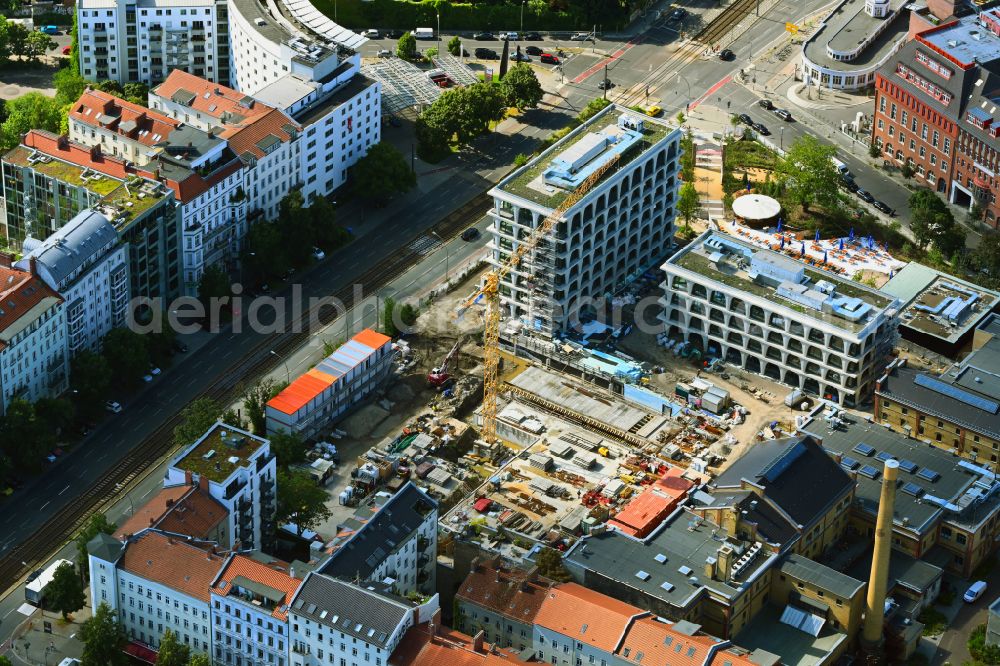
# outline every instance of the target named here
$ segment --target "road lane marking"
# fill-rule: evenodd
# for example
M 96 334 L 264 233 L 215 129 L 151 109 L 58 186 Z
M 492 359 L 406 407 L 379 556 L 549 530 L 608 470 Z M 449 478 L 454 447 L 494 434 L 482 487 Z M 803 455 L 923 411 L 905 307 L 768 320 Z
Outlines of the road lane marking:
M 581 83 L 594 74 L 601 70 L 607 65 L 609 65 L 618 59 L 635 46 L 641 43 L 642 37 L 641 36 L 629 42 L 606 58 L 600 61 L 573 79 L 572 80 L 573 83 Z
M 41 506 L 39 510 L 42 511 L 49 505 L 50 501 L 47 501 Z
M 67 491 L 70 487 L 70 485 L 67 485 L 67 486 L 57 494 L 60 495 L 60 496 Z
M 732 81 L 732 76 L 730 75 L 725 77 L 711 87 L 699 98 L 690 104 L 689 110 L 693 110 L 707 98 Z

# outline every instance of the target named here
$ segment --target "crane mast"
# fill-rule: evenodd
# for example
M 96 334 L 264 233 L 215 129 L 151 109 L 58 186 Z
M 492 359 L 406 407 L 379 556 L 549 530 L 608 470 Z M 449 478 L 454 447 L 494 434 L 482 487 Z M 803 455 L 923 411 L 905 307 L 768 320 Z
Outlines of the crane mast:
M 485 276 L 482 287 L 465 302 L 460 311 L 465 311 L 481 298 L 485 299 L 486 307 L 484 338 L 484 388 L 482 410 L 483 422 L 481 436 L 484 441 L 491 444 L 497 441 L 496 422 L 498 408 L 499 380 L 498 370 L 500 358 L 499 344 L 501 315 L 500 283 L 552 230 L 562 219 L 563 214 L 582 199 L 618 162 L 619 156 L 615 155 L 591 174 L 572 192 L 511 252 L 510 256 Z

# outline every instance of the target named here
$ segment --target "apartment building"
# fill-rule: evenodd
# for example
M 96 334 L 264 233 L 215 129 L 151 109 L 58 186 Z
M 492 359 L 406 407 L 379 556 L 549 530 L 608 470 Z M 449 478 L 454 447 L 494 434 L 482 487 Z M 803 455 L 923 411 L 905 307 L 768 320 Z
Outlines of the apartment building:
M 181 265 L 178 256 L 179 234 L 173 189 L 178 183 L 169 181 L 158 182 L 153 172 L 135 168 L 122 159 L 104 155 L 98 146 L 87 146 L 41 130 L 33 130 L 23 137 L 21 145 L 3 156 L 4 196 L 6 201 L 8 238 L 14 247 L 21 247 L 26 237 L 44 240 L 83 210 L 90 208 L 104 215 L 114 227 L 120 243 L 127 244 L 129 257 L 130 296 L 171 298 L 179 294 L 181 286 Z
M 852 530 L 865 538 L 874 534 L 881 485 L 880 472 L 883 461 L 891 458 L 899 461 L 900 485 L 896 493 L 893 529 L 893 549 L 913 559 L 928 562 L 961 577 L 969 577 L 980 564 L 993 556 L 1000 531 L 1000 485 L 991 469 L 964 459 L 957 459 L 949 452 L 886 428 L 879 424 L 841 420 L 834 429 L 825 419 L 817 417 L 799 427 L 800 431 L 821 441 L 824 448 L 855 478 L 857 486 L 849 517 Z
M 180 68 L 211 80 L 228 83 L 230 76 L 229 9 L 224 0 L 190 0 L 138 3 L 134 0 L 83 0 L 76 5 L 80 72 L 87 79 L 97 81 L 109 79 L 122 83 L 137 81 L 152 84 L 164 79 L 172 68 Z
M 521 666 L 530 663 L 520 659 L 517 654 L 509 650 L 503 650 L 485 642 L 479 633 L 474 637 L 449 629 L 435 619 L 410 629 L 399 647 L 391 656 L 387 666 L 434 666 L 445 664 L 452 666 Z
M 99 535 L 88 545 L 91 607 L 95 610 L 103 602 L 117 612 L 120 625 L 129 641 L 141 648 L 156 649 L 164 632 L 170 629 L 182 644 L 187 645 L 193 653 L 211 654 L 212 632 L 210 617 L 210 587 L 225 563 L 224 558 L 214 553 L 214 544 L 182 539 L 150 528 L 131 536 L 123 543 L 106 534 Z
M 730 364 L 843 405 L 855 406 L 868 400 L 897 338 L 898 300 L 836 274 L 813 267 L 784 254 L 761 248 L 719 231 L 707 231 L 666 262 L 662 318 L 669 337 L 684 340 L 709 357 L 721 358 Z
M 971 15 L 950 3 L 935 3 L 930 8 L 937 23 L 918 33 L 877 74 L 873 139 L 885 158 L 897 164 L 911 163 L 916 171 L 916 178 L 943 195 L 952 203 L 971 208 L 975 203 L 982 209 L 986 222 L 995 227 L 1000 213 L 996 199 L 1000 183 L 997 178 L 1000 143 L 1000 116 L 996 114 L 998 65 L 1000 61 L 1000 10 L 979 8 Z
M 340 525 L 338 533 L 329 545 L 329 556 L 319 569 L 319 573 L 336 578 L 381 581 L 391 585 L 395 593 L 404 597 L 414 593 L 430 595 L 435 591 L 438 503 L 411 482 L 407 483 L 394 494 L 380 492 L 369 502 L 360 507 L 353 518 Z
M 207 484 L 207 492 L 220 503 L 228 513 L 228 532 L 239 550 L 261 549 L 267 546 L 274 533 L 274 518 L 276 507 L 276 459 L 271 451 L 269 441 L 219 421 L 196 441 L 182 449 L 168 468 L 164 481 L 164 487 L 199 485 Z
M 204 133 L 184 126 L 179 122 L 141 106 L 102 91 L 88 88 L 70 108 L 68 115 L 69 140 L 86 145 L 100 146 L 102 153 L 141 165 L 147 165 L 163 152 L 166 145 L 187 145 L 189 141 L 202 143 Z
M 576 312 L 601 310 L 600 299 L 623 288 L 632 279 L 659 264 L 668 253 L 673 238 L 681 136 L 679 128 L 619 106 L 610 106 L 508 177 L 490 191 L 494 201 L 489 260 L 495 267 L 507 259 L 519 243 L 570 197 L 588 177 L 614 160 L 616 164 L 589 192 L 562 212 L 558 225 L 499 285 L 506 317 L 518 320 L 528 329 L 548 337 L 572 324 Z
M 501 648 L 511 648 L 520 652 L 531 649 L 534 643 L 534 619 L 553 582 L 537 573 L 536 569 L 528 570 L 518 569 L 507 565 L 498 558 L 488 559 L 478 557 L 473 559 L 469 573 L 459 587 L 455 595 L 455 611 L 452 623 L 455 629 L 476 635 L 482 632 L 484 640 Z
M 219 665 L 250 666 L 261 664 L 288 665 L 290 636 L 288 617 L 291 600 L 303 581 L 296 577 L 292 566 L 261 553 L 230 555 L 211 587 L 211 609 L 214 638 L 214 663 Z
M 270 220 L 277 219 L 280 201 L 300 183 L 300 135 L 303 128 L 281 111 L 234 90 L 176 69 L 148 95 L 150 106 L 177 120 L 223 139 L 244 164 L 242 190 L 248 202 L 248 218 L 252 221 L 260 217 Z
M 70 357 L 84 349 L 97 352 L 103 338 L 111 329 L 125 325 L 129 296 L 128 247 L 120 242 L 114 227 L 104 215 L 92 209 L 85 209 L 43 241 L 30 238 L 24 243 L 25 256 L 13 265 L 20 270 L 29 271 L 33 265 L 46 285 L 61 296 L 65 303 L 66 337 Z
M 298 434 L 307 439 L 315 436 L 379 388 L 391 370 L 395 358 L 391 338 L 370 329 L 363 329 L 316 366 L 296 379 L 267 403 L 265 409 L 267 433 L 290 432 Z
M 386 586 L 376 582 L 351 582 L 313 572 L 308 574 L 292 599 L 289 615 L 292 637 L 291 666 L 326 666 L 331 663 L 349 666 L 382 666 L 388 664 L 390 657 L 412 627 L 430 620 L 439 609 L 437 594 L 420 604 L 394 595 Z
M 12 400 L 19 399 L 34 402 L 42 398 L 59 396 L 69 388 L 69 352 L 68 348 L 65 301 L 38 276 L 35 263 L 30 261 L 28 271 L 13 267 L 11 255 L 0 254 L 0 364 L 0 406 L 5 413 Z

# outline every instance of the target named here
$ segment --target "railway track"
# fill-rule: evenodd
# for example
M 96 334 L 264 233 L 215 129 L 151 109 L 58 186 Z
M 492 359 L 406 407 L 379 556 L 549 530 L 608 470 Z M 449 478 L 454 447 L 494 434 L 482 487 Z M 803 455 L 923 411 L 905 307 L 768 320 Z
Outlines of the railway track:
M 79 531 L 92 512 L 102 508 L 133 481 L 154 465 L 173 448 L 173 430 L 181 421 L 179 412 L 164 422 L 148 437 L 128 452 L 105 474 L 84 489 L 75 502 L 53 516 L 29 537 L 6 553 L 0 560 L 0 589 L 6 590 L 28 572 L 36 568 Z M 210 398 L 221 404 L 227 404 L 236 398 L 240 387 L 252 381 L 278 364 L 270 350 L 275 350 L 279 357 L 285 357 L 308 340 L 310 333 L 308 324 L 314 310 L 308 308 L 288 331 L 264 339 L 245 356 L 217 376 L 207 388 L 195 398 Z M 349 310 L 355 305 L 353 284 L 363 284 L 369 293 L 384 286 L 419 262 L 426 255 L 407 248 L 410 243 L 401 244 L 402 249 L 342 287 L 334 296 Z M 411 242 L 432 233 L 446 240 L 454 237 L 485 213 L 492 201 L 485 191 L 444 218 L 429 230 L 414 235 Z M 335 313 L 326 308 L 319 310 L 318 319 L 324 326 L 335 319 Z
M 713 47 L 745 18 L 753 12 L 758 0 L 738 0 L 723 10 L 716 18 L 693 37 L 695 48 L 688 47 L 680 49 L 657 67 L 645 75 L 643 79 L 616 97 L 613 101 L 626 106 L 633 106 L 645 98 L 645 89 L 668 81 L 675 76 L 680 77 L 680 70 L 685 66 L 697 60 L 704 49 Z M 697 91 L 692 90 L 688 102 L 695 102 L 700 96 Z

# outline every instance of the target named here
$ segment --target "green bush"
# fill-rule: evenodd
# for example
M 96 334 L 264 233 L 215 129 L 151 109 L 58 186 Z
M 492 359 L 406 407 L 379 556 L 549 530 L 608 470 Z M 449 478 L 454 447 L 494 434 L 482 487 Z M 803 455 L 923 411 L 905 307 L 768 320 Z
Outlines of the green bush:
M 968 640 L 967 645 L 969 652 L 976 660 L 988 665 L 995 665 L 1000 664 L 1000 647 L 993 645 L 987 645 L 985 641 L 986 629 L 986 624 L 981 624 L 972 631 Z
M 920 614 L 918 618 L 920 622 L 924 624 L 923 635 L 931 637 L 941 635 L 947 627 L 947 619 L 943 613 L 932 607 L 926 607 Z

